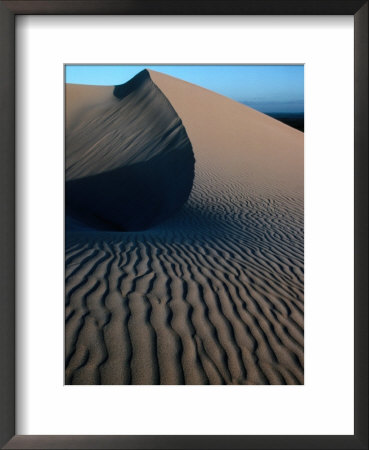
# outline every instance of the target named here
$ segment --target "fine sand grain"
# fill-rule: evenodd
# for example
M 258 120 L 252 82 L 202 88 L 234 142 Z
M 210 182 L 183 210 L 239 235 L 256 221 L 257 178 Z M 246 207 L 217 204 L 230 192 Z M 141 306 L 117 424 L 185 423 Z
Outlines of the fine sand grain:
M 304 380 L 304 282 L 303 133 L 241 104 L 202 88 L 149 70 L 150 90 L 160 90 L 182 121 L 195 156 L 195 176 L 190 197 L 177 214 L 143 231 L 114 232 L 98 230 L 81 222 L 66 222 L 66 364 L 65 383 L 73 384 L 302 384 Z M 67 140 L 73 136 L 72 132 L 89 118 L 100 124 L 110 119 L 101 116 L 101 104 L 114 103 L 119 112 L 119 100 L 113 94 L 114 87 L 67 86 L 67 111 L 72 111 L 67 130 Z M 90 144 L 85 133 L 80 133 L 70 145 L 82 147 Z M 132 107 L 147 115 L 145 104 L 133 101 Z M 139 99 L 142 86 L 133 88 L 134 97 Z M 103 139 L 104 131 L 99 125 L 95 133 Z

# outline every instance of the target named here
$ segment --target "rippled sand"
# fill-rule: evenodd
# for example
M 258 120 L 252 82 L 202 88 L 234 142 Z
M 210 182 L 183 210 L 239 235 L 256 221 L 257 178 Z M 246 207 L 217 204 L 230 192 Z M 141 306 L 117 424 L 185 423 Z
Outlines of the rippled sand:
M 115 232 L 79 229 L 66 232 L 66 384 L 302 384 L 304 380 L 304 330 L 303 325 L 304 283 L 303 134 L 271 118 L 217 94 L 174 78 L 150 71 L 151 78 L 172 105 L 182 121 L 192 145 L 195 158 L 195 180 L 189 199 L 178 213 L 168 220 L 145 231 L 133 232 Z

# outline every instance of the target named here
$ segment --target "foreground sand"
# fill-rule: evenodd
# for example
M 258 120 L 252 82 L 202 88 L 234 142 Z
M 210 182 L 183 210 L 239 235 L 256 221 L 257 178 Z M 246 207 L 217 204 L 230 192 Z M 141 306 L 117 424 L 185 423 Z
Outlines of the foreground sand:
M 271 118 L 217 94 L 165 75 L 150 71 L 150 78 L 167 98 L 181 119 L 191 142 L 196 161 L 194 185 L 189 199 L 175 216 L 145 231 L 133 232 L 98 231 L 76 226 L 66 230 L 66 384 L 302 384 L 304 379 L 303 326 L 303 134 Z M 96 103 L 116 102 L 110 87 L 67 86 L 67 108 L 72 107 L 73 115 L 67 126 L 72 128 L 84 120 L 83 97 L 92 103 L 92 91 L 96 92 Z M 78 98 L 78 107 L 73 107 L 73 98 Z

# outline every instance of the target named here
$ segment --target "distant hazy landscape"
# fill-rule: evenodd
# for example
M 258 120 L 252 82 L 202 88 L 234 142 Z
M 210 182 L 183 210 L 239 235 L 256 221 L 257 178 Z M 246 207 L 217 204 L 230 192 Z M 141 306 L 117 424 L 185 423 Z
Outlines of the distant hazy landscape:
M 268 115 L 286 124 L 303 132 L 304 132 L 304 113 L 265 113 Z

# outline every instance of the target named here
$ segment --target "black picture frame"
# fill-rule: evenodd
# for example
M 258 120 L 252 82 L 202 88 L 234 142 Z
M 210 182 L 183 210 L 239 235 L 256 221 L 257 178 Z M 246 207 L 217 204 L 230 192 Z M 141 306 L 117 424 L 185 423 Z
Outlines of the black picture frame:
M 362 0 L 130 0 L 16 0 L 0 1 L 0 256 L 0 446 L 9 449 L 210 449 L 368 449 L 368 1 Z M 15 435 L 15 374 L 15 299 L 16 285 L 15 270 L 15 166 L 15 16 L 22 14 L 93 14 L 155 15 L 159 14 L 250 15 L 354 15 L 354 41 L 355 79 L 354 100 L 355 104 L 354 157 L 355 172 L 354 183 L 355 196 L 354 201 L 354 247 L 355 251 L 354 294 L 355 314 L 354 435 L 342 436 L 294 436 L 251 436 L 247 435 L 227 436 L 132 436 L 97 436 Z

